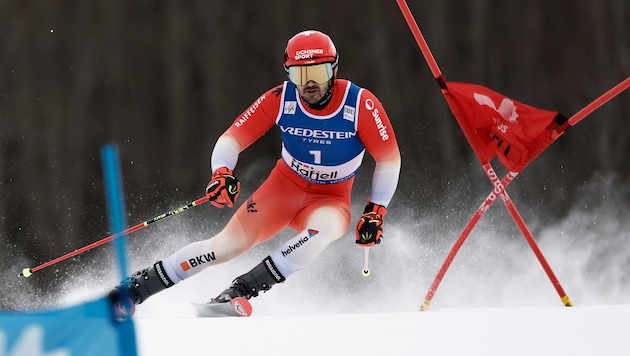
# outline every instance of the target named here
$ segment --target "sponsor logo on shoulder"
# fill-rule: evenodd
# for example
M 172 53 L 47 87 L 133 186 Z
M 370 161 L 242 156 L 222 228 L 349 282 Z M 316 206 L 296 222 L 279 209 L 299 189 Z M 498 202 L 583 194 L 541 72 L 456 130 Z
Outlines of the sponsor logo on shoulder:
M 365 108 L 371 112 L 373 118 L 382 140 L 385 141 L 389 139 L 389 134 L 388 136 L 387 127 L 383 123 L 380 117 L 380 114 L 378 110 L 375 106 L 375 104 L 372 99 L 369 98 L 365 100 Z
M 241 116 L 234 124 L 236 127 L 240 127 L 247 122 L 247 121 L 266 98 L 265 95 L 263 95 L 256 100 Z

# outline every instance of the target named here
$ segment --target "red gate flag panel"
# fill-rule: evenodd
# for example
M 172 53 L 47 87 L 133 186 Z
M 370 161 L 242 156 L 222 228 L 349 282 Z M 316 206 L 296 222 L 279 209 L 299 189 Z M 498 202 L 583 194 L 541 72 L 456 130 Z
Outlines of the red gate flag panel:
M 553 128 L 567 120 L 557 112 L 539 109 L 519 102 L 483 86 L 474 84 L 457 82 L 447 82 L 444 94 L 451 109 L 481 163 L 486 164 L 496 155 L 502 165 L 514 172 L 519 172 L 549 145 L 553 142 L 552 133 Z

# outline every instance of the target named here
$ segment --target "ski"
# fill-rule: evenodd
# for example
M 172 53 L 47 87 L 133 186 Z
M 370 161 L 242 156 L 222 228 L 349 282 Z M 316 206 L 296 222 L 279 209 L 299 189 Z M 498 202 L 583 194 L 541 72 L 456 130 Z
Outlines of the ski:
M 252 307 L 247 299 L 241 297 L 237 297 L 228 302 L 222 303 L 212 302 L 212 301 L 205 303 L 198 303 L 192 302 L 193 307 L 196 309 L 198 316 L 203 317 L 249 317 L 252 313 Z

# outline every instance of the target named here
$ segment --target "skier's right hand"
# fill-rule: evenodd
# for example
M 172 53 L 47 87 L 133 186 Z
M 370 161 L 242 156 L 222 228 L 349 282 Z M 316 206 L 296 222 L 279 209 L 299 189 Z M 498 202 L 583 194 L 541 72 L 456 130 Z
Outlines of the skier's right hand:
M 356 239 L 355 243 L 360 246 L 366 247 L 373 246 L 381 242 L 383 235 L 383 219 L 387 211 L 387 207 L 374 203 L 368 203 L 365 208 L 364 213 L 360 218 L 357 224 L 356 231 Z
M 221 167 L 214 172 L 211 179 L 206 188 L 206 193 L 209 197 L 209 201 L 215 206 L 222 209 L 226 205 L 229 207 L 233 207 L 235 201 L 236 201 L 240 191 L 240 183 L 234 176 L 232 170 L 226 167 Z

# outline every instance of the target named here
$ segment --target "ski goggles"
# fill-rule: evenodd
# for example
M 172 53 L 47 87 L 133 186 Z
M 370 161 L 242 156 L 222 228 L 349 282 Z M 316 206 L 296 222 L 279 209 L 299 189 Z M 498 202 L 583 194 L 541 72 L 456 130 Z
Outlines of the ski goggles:
M 331 63 L 322 63 L 318 64 L 305 66 L 294 66 L 288 67 L 288 74 L 290 81 L 299 86 L 306 85 L 309 81 L 313 81 L 318 84 L 323 84 L 328 82 L 334 75 L 334 71 Z

